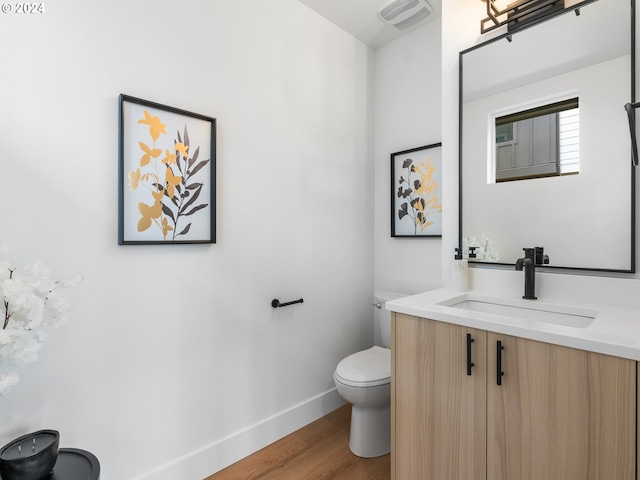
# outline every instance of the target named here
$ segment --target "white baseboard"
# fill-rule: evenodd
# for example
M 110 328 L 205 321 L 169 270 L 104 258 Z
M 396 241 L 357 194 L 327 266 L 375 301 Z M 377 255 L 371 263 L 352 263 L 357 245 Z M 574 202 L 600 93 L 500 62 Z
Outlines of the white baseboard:
M 334 388 L 242 430 L 173 461 L 137 478 L 136 480 L 201 480 L 276 441 L 327 414 L 346 403 Z

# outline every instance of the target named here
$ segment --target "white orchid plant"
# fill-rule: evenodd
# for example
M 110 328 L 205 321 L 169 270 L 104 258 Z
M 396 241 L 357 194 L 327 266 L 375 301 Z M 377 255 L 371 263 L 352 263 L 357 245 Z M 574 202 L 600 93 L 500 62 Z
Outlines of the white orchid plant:
M 476 260 L 486 262 L 499 262 L 499 254 L 494 248 L 493 242 L 487 235 L 483 233 L 478 240 L 475 236 L 463 238 L 463 258 L 469 258 L 470 247 L 475 248 Z
M 13 267 L 7 258 L 8 252 L 7 247 L 1 247 L 0 253 L 0 397 L 10 390 L 19 380 L 18 372 L 10 371 L 11 367 L 35 361 L 45 338 L 45 333 L 48 328 L 56 328 L 66 321 L 66 314 L 71 302 L 63 293 L 63 288 L 77 286 L 83 278 L 78 273 L 66 279 L 57 281 L 52 279 L 52 271 L 40 261 L 33 261 L 21 269 Z

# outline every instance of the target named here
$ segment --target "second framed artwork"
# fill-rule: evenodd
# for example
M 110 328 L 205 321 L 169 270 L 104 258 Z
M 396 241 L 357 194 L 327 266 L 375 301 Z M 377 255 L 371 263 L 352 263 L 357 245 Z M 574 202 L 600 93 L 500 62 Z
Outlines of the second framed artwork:
M 391 237 L 410 237 L 417 238 L 442 237 L 442 143 L 437 143 L 391 154 Z
M 120 100 L 119 151 L 119 244 L 161 244 L 216 243 L 216 119 L 202 115 L 121 94 Z

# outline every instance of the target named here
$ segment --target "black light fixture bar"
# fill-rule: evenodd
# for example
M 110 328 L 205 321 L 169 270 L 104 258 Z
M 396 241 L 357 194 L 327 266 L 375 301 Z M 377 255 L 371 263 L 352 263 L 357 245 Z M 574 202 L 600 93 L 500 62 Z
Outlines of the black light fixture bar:
M 487 33 L 508 24 L 508 31 L 512 32 L 527 25 L 541 21 L 565 9 L 564 4 L 564 0 L 520 0 L 510 4 L 503 10 L 498 9 L 495 4 L 495 0 L 486 0 L 487 6 L 487 18 L 481 20 L 481 34 Z M 576 9 L 577 14 L 580 9 Z

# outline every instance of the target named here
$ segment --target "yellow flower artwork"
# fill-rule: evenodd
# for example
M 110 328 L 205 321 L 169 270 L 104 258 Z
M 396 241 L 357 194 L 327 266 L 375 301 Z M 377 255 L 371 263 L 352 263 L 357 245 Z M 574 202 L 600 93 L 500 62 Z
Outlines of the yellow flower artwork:
M 161 122 L 158 116 L 152 116 L 146 109 L 144 112 L 144 118 L 137 121 L 140 124 L 145 124 L 149 125 L 149 132 L 154 142 L 158 140 L 161 134 L 166 134 L 165 125 Z
M 212 242 L 215 238 L 192 239 L 194 227 L 200 236 L 204 232 L 216 232 L 210 224 L 214 217 L 211 206 L 213 186 L 207 182 L 214 179 L 211 158 L 201 158 L 201 145 L 195 144 L 189 136 L 195 127 L 196 138 L 201 140 L 208 135 L 213 138 L 215 120 L 208 117 L 191 121 L 187 115 L 181 116 L 168 107 L 168 112 L 158 111 L 150 107 L 150 102 L 143 102 L 144 107 L 129 107 L 126 113 L 122 105 L 121 118 L 127 115 L 130 137 L 124 139 L 124 128 L 121 122 L 121 169 L 122 173 L 120 243 L 143 243 L 176 242 L 191 243 Z M 213 140 L 210 145 L 204 144 L 204 155 L 214 155 L 213 151 L 206 150 L 214 145 Z M 209 208 L 209 217 L 202 216 L 205 210 Z M 175 137 L 168 134 L 169 128 L 175 132 Z M 202 119 L 212 120 L 205 124 Z M 126 239 L 124 232 L 126 223 Z

